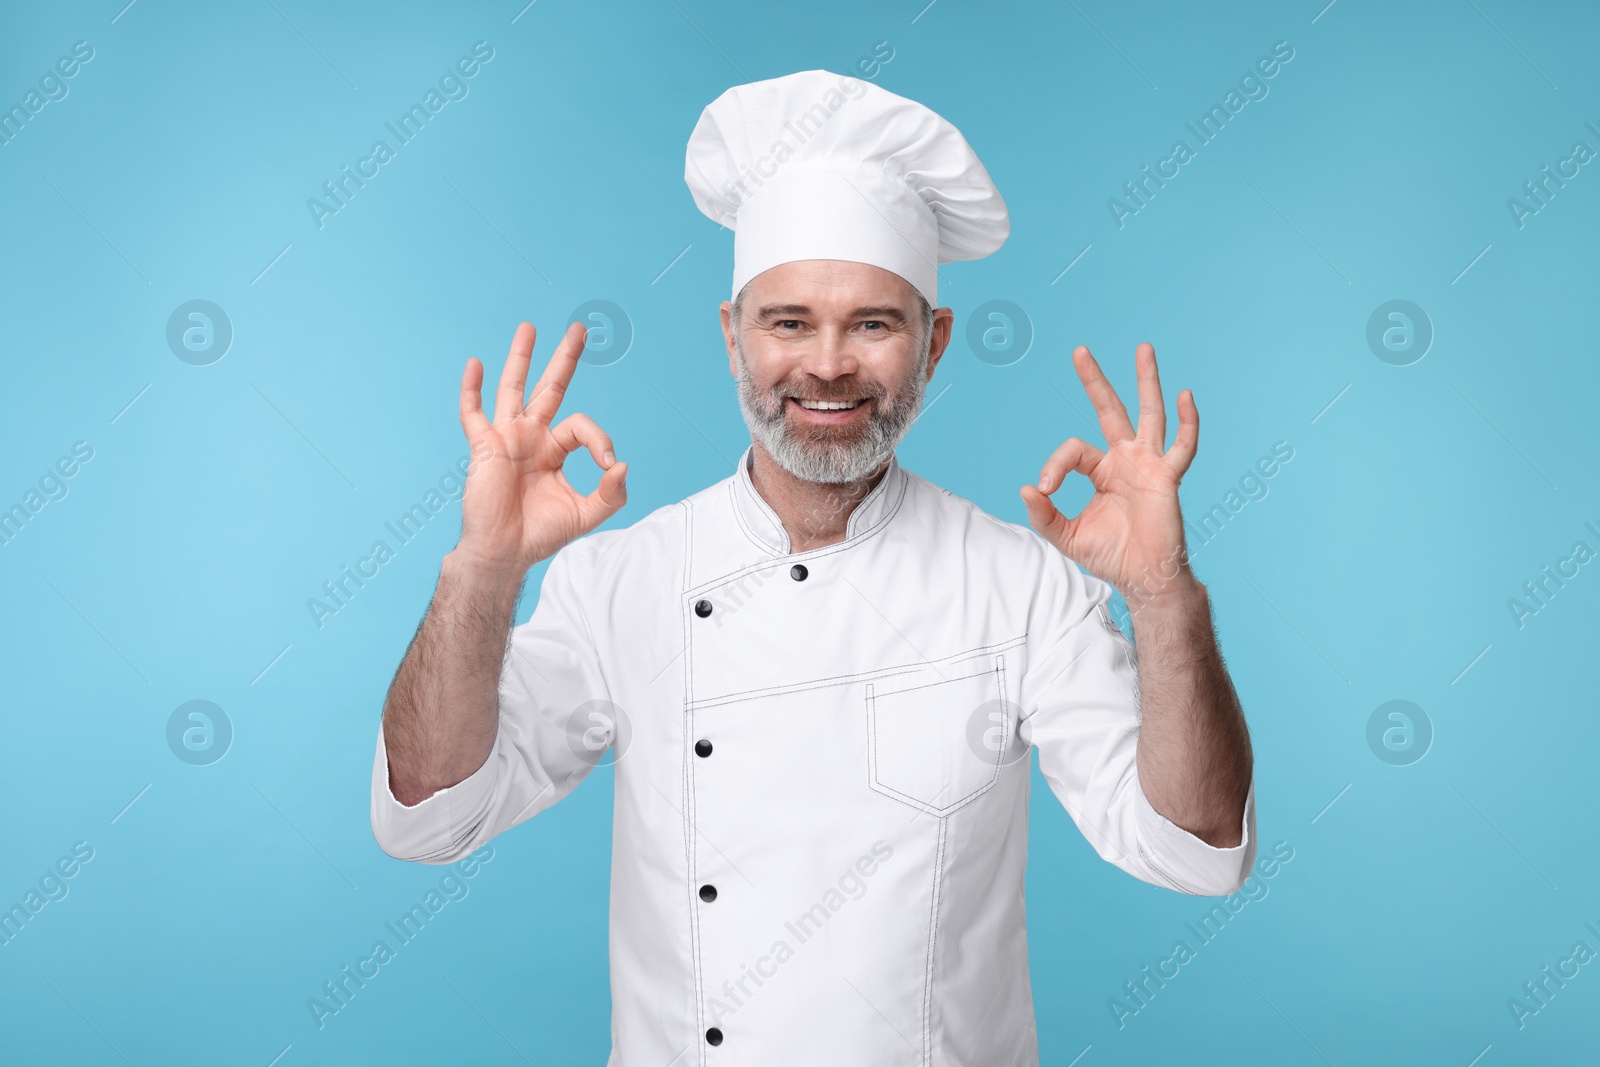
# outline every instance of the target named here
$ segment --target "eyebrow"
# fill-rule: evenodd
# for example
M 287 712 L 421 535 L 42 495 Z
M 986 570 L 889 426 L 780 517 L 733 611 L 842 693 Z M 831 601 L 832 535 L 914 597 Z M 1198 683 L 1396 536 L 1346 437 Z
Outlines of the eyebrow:
M 805 305 L 795 304 L 775 304 L 762 306 L 757 312 L 756 321 L 763 323 L 788 317 L 807 316 L 812 315 L 812 309 Z M 881 306 L 859 306 L 849 313 L 850 318 L 884 319 L 892 321 L 898 325 L 905 325 L 907 321 L 905 314 L 897 307 L 885 305 Z

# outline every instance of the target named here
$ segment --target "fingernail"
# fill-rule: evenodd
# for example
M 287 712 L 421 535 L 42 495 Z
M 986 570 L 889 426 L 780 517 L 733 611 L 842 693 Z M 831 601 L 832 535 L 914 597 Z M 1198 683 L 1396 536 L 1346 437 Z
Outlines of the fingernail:
M 607 450 L 603 456 L 603 461 L 607 469 L 615 463 L 615 456 L 613 451 Z

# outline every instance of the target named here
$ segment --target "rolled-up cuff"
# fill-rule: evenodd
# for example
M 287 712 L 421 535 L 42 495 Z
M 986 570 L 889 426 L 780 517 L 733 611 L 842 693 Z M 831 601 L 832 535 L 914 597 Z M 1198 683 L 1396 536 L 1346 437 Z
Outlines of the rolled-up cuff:
M 371 823 L 374 836 L 382 850 L 395 859 L 445 865 L 469 853 L 472 840 L 491 805 L 496 785 L 495 769 L 500 745 L 498 733 L 493 750 L 480 768 L 458 784 L 441 789 L 413 806 L 403 805 L 392 795 L 386 745 L 380 722 L 372 781 Z
M 1226 848 L 1215 847 L 1173 823 L 1153 808 L 1141 788 L 1136 797 L 1138 831 L 1143 859 L 1175 888 L 1194 895 L 1221 896 L 1238 891 L 1249 876 L 1257 851 L 1255 824 L 1254 783 L 1252 778 L 1247 794 L 1241 825 L 1241 839 L 1238 845 Z

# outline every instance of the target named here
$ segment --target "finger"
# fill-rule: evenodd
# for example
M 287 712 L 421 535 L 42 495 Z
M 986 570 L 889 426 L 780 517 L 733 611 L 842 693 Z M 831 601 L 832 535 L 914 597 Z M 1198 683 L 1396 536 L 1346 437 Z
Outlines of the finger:
M 462 427 L 469 441 L 477 438 L 490 424 L 482 409 L 481 390 L 483 379 L 483 364 L 475 358 L 469 358 L 461 380 L 459 408 Z
M 1135 433 L 1123 404 L 1087 348 L 1079 345 L 1074 351 L 1073 357 L 1075 368 L 1096 411 L 1101 429 L 1108 443 L 1133 438 Z
M 616 463 L 612 439 L 589 416 L 575 412 L 551 429 L 552 435 L 566 453 L 571 454 L 581 447 L 586 447 L 594 460 L 603 470 L 607 470 Z
M 1180 477 L 1186 472 L 1197 451 L 1199 424 L 1198 410 L 1191 391 L 1187 389 L 1181 391 L 1178 397 L 1179 426 L 1173 446 L 1163 457 Z
M 1054 492 L 1064 481 L 1066 474 L 1072 470 L 1091 478 L 1093 472 L 1106 455 L 1103 451 L 1079 438 L 1074 437 L 1069 439 L 1056 449 L 1042 467 L 1038 488 L 1040 492 L 1047 495 Z
M 583 351 L 587 331 L 581 322 L 573 322 L 568 328 L 536 385 L 524 415 L 546 425 L 554 418 Z
M 530 360 L 536 337 L 535 327 L 524 321 L 517 326 L 500 379 L 495 401 L 493 421 L 496 426 L 506 426 L 522 413 L 525 386 Z
M 1165 449 L 1166 420 L 1163 395 L 1159 379 L 1159 372 L 1153 348 L 1149 343 L 1141 343 L 1136 350 L 1136 365 L 1140 410 L 1137 438 L 1148 443 L 1153 451 L 1159 453 Z
M 1030 525 L 1044 538 L 1065 554 L 1071 555 L 1070 549 L 1075 533 L 1075 520 L 1064 515 L 1044 493 L 1034 486 L 1025 484 L 1020 490 L 1027 513 Z
M 586 525 L 591 529 L 607 520 L 627 503 L 626 480 L 627 462 L 616 462 L 603 474 L 599 484 L 582 502 Z

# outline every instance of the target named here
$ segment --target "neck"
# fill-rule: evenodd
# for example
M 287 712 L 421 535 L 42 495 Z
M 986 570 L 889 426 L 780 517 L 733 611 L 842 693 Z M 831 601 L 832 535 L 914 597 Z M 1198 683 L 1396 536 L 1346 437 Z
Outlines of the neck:
M 873 473 L 857 481 L 837 484 L 813 482 L 798 478 L 780 466 L 758 441 L 754 441 L 751 472 L 752 483 L 759 494 L 777 514 L 789 538 L 791 553 L 803 552 L 837 543 L 845 539 L 849 517 L 863 498 L 882 480 L 889 467 L 887 460 Z

